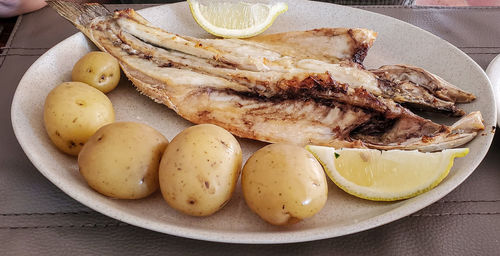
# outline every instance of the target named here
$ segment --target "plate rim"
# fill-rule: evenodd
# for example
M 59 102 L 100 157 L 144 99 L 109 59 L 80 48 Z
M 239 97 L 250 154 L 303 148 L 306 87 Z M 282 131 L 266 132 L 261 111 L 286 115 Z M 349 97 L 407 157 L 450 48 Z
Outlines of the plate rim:
M 494 90 L 494 94 L 495 102 L 497 110 L 497 126 L 500 126 L 500 54 L 498 54 L 489 64 L 486 69 L 485 73 L 486 73 L 489 79 L 490 83 Z M 496 71 L 498 74 L 493 73 Z
M 481 155 L 480 159 L 475 159 L 470 171 L 438 196 L 430 196 L 436 193 L 436 188 L 420 196 L 419 204 L 415 202 L 397 207 L 374 217 L 363 220 L 354 225 L 350 225 L 333 228 L 333 233 L 331 226 L 301 230 L 285 230 L 273 232 L 251 232 L 251 236 L 246 233 L 231 231 L 220 231 L 215 234 L 209 230 L 198 228 L 193 228 L 170 223 L 163 223 L 163 225 L 157 225 L 151 220 L 140 218 L 133 214 L 107 207 L 105 203 L 81 196 L 66 187 L 50 175 L 50 171 L 46 170 L 36 161 L 37 157 L 29 149 L 29 143 L 20 136 L 20 128 L 14 116 L 18 107 L 15 103 L 20 102 L 19 87 L 24 81 L 28 72 L 44 57 L 57 50 L 58 46 L 68 41 L 74 40 L 78 37 L 83 37 L 88 40 L 80 31 L 58 43 L 38 58 L 26 71 L 19 83 L 14 95 L 11 106 L 11 122 L 15 136 L 27 157 L 40 173 L 70 197 L 95 211 L 128 224 L 166 234 L 200 240 L 216 242 L 251 244 L 279 244 L 312 241 L 347 235 L 367 230 L 396 221 L 428 206 L 447 195 L 461 184 L 475 171 L 486 155 L 494 137 L 491 136 Z M 400 23 L 413 27 L 430 36 L 445 43 L 450 46 L 463 57 L 467 58 L 471 64 L 475 65 L 476 69 L 482 71 L 481 75 L 485 77 L 488 82 L 488 88 L 493 92 L 493 88 L 485 72 L 475 61 L 454 45 L 430 32 L 404 21 L 385 15 L 362 9 L 326 3 L 313 2 L 319 5 L 333 5 L 337 8 L 345 8 L 358 11 L 364 14 L 374 15 L 379 19 L 388 19 L 393 22 Z M 160 6 L 154 6 L 139 10 L 140 13 Z M 494 108 L 494 119 L 497 119 L 496 108 Z M 184 4 L 180 2 L 166 5 Z M 166 226 L 170 230 L 165 230 Z M 363 228 L 354 228 L 359 226 Z

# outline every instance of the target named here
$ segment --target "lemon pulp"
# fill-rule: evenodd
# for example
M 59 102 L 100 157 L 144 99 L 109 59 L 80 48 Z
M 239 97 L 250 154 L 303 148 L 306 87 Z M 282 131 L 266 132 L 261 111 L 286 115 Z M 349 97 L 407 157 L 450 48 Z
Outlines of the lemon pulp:
M 395 150 L 383 151 L 372 149 L 337 149 L 319 146 L 307 146 L 306 148 L 319 160 L 330 179 L 342 189 L 348 193 L 361 198 L 378 201 L 391 201 L 409 198 L 423 193 L 437 186 L 448 174 L 456 157 L 462 157 L 468 154 L 468 148 L 449 149 L 433 153 L 424 153 L 416 151 L 409 151 Z
M 188 0 L 191 12 L 196 22 L 205 30 L 214 35 L 229 38 L 244 38 L 254 36 L 263 32 L 272 25 L 277 16 L 286 11 L 288 7 L 286 3 L 280 2 L 272 4 L 238 2 L 228 1 L 210 1 Z

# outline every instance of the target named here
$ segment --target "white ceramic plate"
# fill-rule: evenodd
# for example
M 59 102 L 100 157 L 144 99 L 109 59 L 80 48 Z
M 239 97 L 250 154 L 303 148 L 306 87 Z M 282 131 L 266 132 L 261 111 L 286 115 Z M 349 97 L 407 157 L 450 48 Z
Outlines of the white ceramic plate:
M 289 11 L 277 19 L 267 33 L 309 29 L 323 27 L 367 27 L 380 33 L 364 64 L 371 68 L 384 64 L 406 63 L 422 67 L 477 95 L 478 99 L 472 103 L 462 106 L 466 111 L 481 110 L 487 129 L 484 136 L 479 136 L 467 145 L 472 150 L 468 156 L 457 160 L 449 176 L 435 189 L 413 199 L 390 203 L 373 202 L 355 198 L 339 190 L 330 181 L 328 202 L 319 214 L 298 224 L 287 227 L 274 227 L 259 219 L 245 204 L 239 187 L 227 206 L 213 216 L 201 218 L 191 217 L 178 213 L 164 203 L 159 193 L 143 200 L 113 200 L 100 195 L 88 187 L 78 172 L 76 160 L 59 152 L 50 142 L 44 130 L 42 117 L 44 100 L 49 91 L 61 82 L 70 80 L 70 74 L 73 64 L 83 55 L 95 47 L 80 33 L 61 42 L 38 59 L 25 74 L 18 87 L 12 105 L 12 121 L 15 134 L 28 157 L 42 174 L 70 196 L 93 209 L 116 219 L 145 228 L 174 235 L 204 240 L 240 243 L 282 243 L 314 240 L 344 235 L 372 228 L 404 217 L 436 201 L 451 191 L 467 178 L 479 164 L 487 152 L 493 136 L 489 129 L 496 123 L 496 110 L 493 104 L 492 88 L 483 70 L 470 58 L 452 45 L 437 37 L 416 27 L 389 17 L 361 10 L 324 3 L 289 0 Z M 121 85 L 108 95 L 116 108 L 117 119 L 144 122 L 158 129 L 170 140 L 180 131 L 191 124 L 179 117 L 165 106 L 157 104 L 136 92 L 132 85 L 124 79 Z M 153 23 L 169 31 L 190 36 L 205 37 L 209 36 L 193 21 L 185 2 L 142 10 L 139 12 Z M 245 159 L 264 143 L 241 139 Z M 455 120 L 438 117 L 448 124 Z
M 491 61 L 486 70 L 486 74 L 487 74 L 493 87 L 495 93 L 497 112 L 497 123 L 500 127 L 500 55 L 498 55 Z

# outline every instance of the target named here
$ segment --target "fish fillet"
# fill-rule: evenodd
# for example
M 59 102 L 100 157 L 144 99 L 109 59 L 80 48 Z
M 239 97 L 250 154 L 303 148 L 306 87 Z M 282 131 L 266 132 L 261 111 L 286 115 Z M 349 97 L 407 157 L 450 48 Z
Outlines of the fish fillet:
M 355 63 L 362 64 L 366 56 L 369 49 L 373 44 L 378 33 L 367 29 L 357 28 L 323 28 L 306 31 L 298 31 L 274 34 L 260 35 L 245 40 L 259 43 L 264 45 L 268 48 L 287 56 L 291 56 L 301 59 L 314 59 L 332 63 L 337 63 L 345 61 L 351 61 Z
M 306 31 L 298 31 L 257 36 L 246 40 L 259 43 L 265 47 L 284 55 L 300 59 L 313 59 L 329 63 L 349 65 L 349 63 L 358 64 L 357 68 L 363 68 L 363 61 L 368 51 L 375 41 L 377 33 L 368 29 L 356 28 L 322 28 Z M 461 116 L 466 113 L 457 107 L 454 103 L 466 103 L 475 99 L 474 95 L 460 89 L 437 76 L 421 68 L 407 65 L 393 65 L 389 66 L 383 66 L 375 70 L 369 70 L 376 76 L 371 78 L 365 78 L 365 84 L 367 79 L 371 79 L 370 83 L 373 88 L 376 79 L 380 80 L 376 86 L 380 89 L 371 93 L 391 99 L 413 109 L 434 111 L 448 113 L 454 116 Z M 325 67 L 324 63 L 320 66 Z
M 265 36 L 252 40 L 224 39 L 199 39 L 173 34 L 155 27 L 131 9 L 112 12 L 97 4 L 81 4 L 49 0 L 50 5 L 77 27 L 102 50 L 109 53 L 118 59 L 123 71 L 141 93 L 167 106 L 192 123 L 211 123 L 221 126 L 237 136 L 271 142 L 286 142 L 300 145 L 311 144 L 339 147 L 367 147 L 389 149 L 415 149 L 430 151 L 462 145 L 474 138 L 479 130 L 484 129 L 479 111 L 463 117 L 455 126 L 448 127 L 418 116 L 386 96 L 387 88 L 381 89 L 381 78 L 359 66 L 359 61 L 363 58 L 353 59 L 348 56 L 339 56 L 333 51 L 328 53 L 327 59 L 310 59 L 317 56 L 311 52 L 299 53 L 293 48 L 306 42 L 299 40 L 280 50 L 277 46 L 286 43 L 288 39 L 278 43 Z M 314 37 L 316 32 L 292 32 L 299 37 L 301 33 Z M 397 83 L 387 78 L 384 86 Z M 334 63 L 338 57 L 345 59 L 344 63 Z M 277 38 L 286 38 L 285 34 L 278 34 Z
M 137 14 L 133 13 L 116 20 L 122 30 L 142 41 L 189 55 L 217 61 L 210 64 L 218 69 L 209 67 L 203 71 L 219 76 L 226 74 L 223 78 L 235 79 L 249 86 L 264 84 L 269 88 L 274 88 L 277 81 L 288 80 L 305 72 L 327 72 L 338 81 L 354 87 L 363 87 L 376 96 L 397 99 L 398 103 L 409 103 L 408 106 L 420 109 L 434 109 L 438 111 L 449 112 L 457 117 L 465 113 L 456 107 L 454 102 L 449 102 L 443 107 L 444 100 L 436 100 L 430 93 L 414 93 L 422 88 L 412 83 L 406 83 L 403 91 L 394 80 L 382 79 L 364 69 L 358 64 L 364 57 L 375 39 L 376 33 L 365 29 L 350 29 L 342 28 L 313 30 L 309 31 L 285 33 L 263 36 L 254 42 L 250 40 L 230 39 L 200 39 L 172 34 L 155 27 Z M 309 49 L 305 55 L 300 55 L 298 50 L 293 51 L 289 50 L 293 46 Z M 314 57 L 323 59 L 319 56 L 327 54 L 329 62 L 324 62 L 317 59 L 304 59 L 304 57 Z M 192 68 L 192 63 L 179 63 L 186 68 Z M 281 52 L 273 50 L 279 46 L 283 46 Z M 310 41 L 317 42 L 315 47 L 310 47 Z M 339 63 L 330 63 L 334 59 L 343 60 Z M 322 51 L 330 47 L 332 51 Z M 330 45 L 335 42 L 335 46 Z M 292 55 L 282 55 L 287 53 Z

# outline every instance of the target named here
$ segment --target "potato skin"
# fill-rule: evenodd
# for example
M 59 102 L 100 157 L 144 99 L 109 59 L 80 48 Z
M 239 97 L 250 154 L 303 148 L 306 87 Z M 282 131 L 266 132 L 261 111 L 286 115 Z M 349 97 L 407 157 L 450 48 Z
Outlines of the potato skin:
M 112 104 L 106 95 L 94 88 L 86 84 L 78 82 L 65 82 L 54 88 L 48 95 L 45 101 L 44 110 L 44 123 L 47 133 L 54 144 L 62 151 L 71 155 L 78 155 L 82 147 L 88 139 L 91 136 L 101 127 L 116 120 Z
M 78 164 L 80 172 L 91 187 L 100 193 L 110 197 L 121 199 L 137 199 L 146 197 L 158 189 L 159 185 L 158 178 L 158 170 L 160 161 L 164 151 L 168 144 L 168 140 L 163 135 L 153 128 L 144 124 L 132 122 L 117 122 L 105 126 L 98 130 L 89 140 L 83 148 L 78 157 Z
M 322 167 L 310 152 L 301 147 L 287 144 L 270 144 L 255 152 L 247 161 L 243 168 L 241 180 L 243 193 L 247 205 L 264 220 L 274 225 L 282 225 L 293 224 L 305 218 L 311 217 L 322 209 L 326 202 L 328 192 L 327 181 Z
M 190 127 L 181 132 L 171 141 L 162 158 L 159 171 L 160 185 L 161 191 L 165 200 L 172 208 L 192 216 L 205 216 L 213 214 L 224 206 L 229 200 L 235 188 L 240 172 L 242 160 L 242 152 L 239 144 L 232 134 L 220 127 L 209 124 L 203 124 Z
M 99 51 L 95 51 L 87 54 L 80 59 L 74 66 L 72 72 L 72 80 L 86 83 L 105 93 L 106 93 L 112 90 L 118 85 L 120 78 L 120 68 L 117 59 L 108 53 Z

